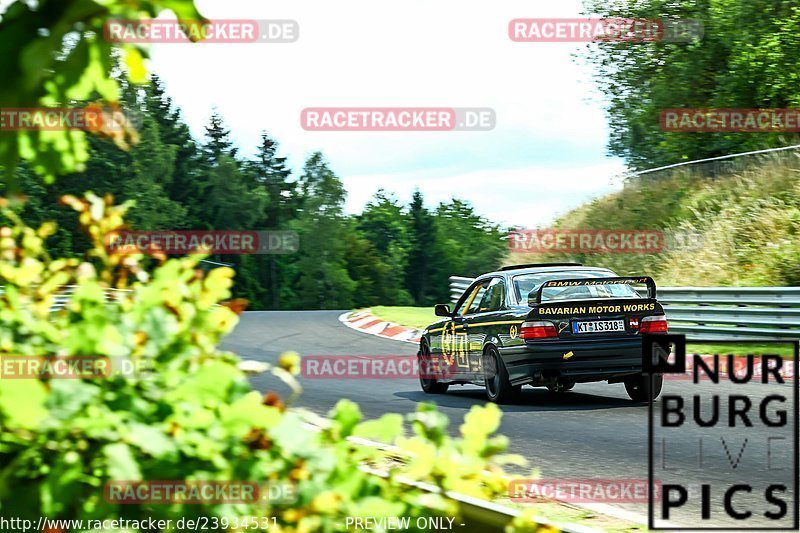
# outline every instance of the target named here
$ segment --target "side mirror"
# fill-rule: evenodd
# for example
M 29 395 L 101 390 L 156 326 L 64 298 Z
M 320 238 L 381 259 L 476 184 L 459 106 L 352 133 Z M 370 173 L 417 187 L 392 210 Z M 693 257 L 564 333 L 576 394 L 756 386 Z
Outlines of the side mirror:
M 539 292 L 535 289 L 534 289 L 529 292 L 527 299 L 527 303 L 528 307 L 534 307 L 538 304 L 537 300 L 538 296 L 537 292 Z
M 436 304 L 434 311 L 436 316 L 443 317 L 451 317 L 452 315 L 449 305 L 445 304 Z

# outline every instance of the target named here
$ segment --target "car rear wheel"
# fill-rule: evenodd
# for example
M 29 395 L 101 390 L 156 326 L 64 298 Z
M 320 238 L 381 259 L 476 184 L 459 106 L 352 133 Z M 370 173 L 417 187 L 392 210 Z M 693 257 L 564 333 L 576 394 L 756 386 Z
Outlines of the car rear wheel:
M 519 398 L 522 386 L 512 386 L 509 381 L 507 371 L 500 357 L 497 349 L 492 346 L 488 346 L 483 356 L 483 367 L 485 379 L 486 394 L 490 401 L 501 404 L 511 402 Z
M 442 383 L 435 379 L 428 376 L 432 368 L 431 361 L 430 350 L 426 342 L 422 342 L 420 349 L 419 357 L 419 378 L 422 390 L 428 394 L 442 394 L 448 391 L 449 385 Z
M 650 375 L 639 374 L 625 381 L 625 387 L 627 392 L 631 399 L 637 402 L 646 402 L 652 399 L 655 400 L 661 393 L 663 386 L 663 375 L 657 375 L 653 376 L 652 385 Z
M 575 382 L 567 381 L 559 381 L 554 384 L 547 385 L 547 389 L 551 392 L 558 393 L 566 392 L 571 390 L 575 387 Z

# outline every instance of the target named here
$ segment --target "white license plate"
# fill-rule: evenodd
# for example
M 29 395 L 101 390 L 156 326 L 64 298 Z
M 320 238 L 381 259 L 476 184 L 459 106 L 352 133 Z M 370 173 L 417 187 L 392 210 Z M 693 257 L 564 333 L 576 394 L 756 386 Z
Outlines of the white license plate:
M 618 332 L 625 332 L 624 320 L 604 320 L 602 321 L 578 322 L 573 322 L 572 327 L 574 334 L 595 333 Z

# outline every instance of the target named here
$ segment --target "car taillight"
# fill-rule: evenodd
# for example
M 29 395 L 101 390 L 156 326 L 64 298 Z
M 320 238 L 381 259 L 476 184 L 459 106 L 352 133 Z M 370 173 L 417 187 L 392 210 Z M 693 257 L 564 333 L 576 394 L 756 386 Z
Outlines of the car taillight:
M 663 316 L 650 316 L 642 318 L 640 324 L 639 333 L 668 333 L 668 323 L 666 317 L 662 315 Z
M 536 339 L 558 337 L 558 334 L 556 330 L 555 325 L 550 322 L 544 321 L 538 321 L 534 322 L 525 322 L 521 325 L 519 336 L 523 339 Z

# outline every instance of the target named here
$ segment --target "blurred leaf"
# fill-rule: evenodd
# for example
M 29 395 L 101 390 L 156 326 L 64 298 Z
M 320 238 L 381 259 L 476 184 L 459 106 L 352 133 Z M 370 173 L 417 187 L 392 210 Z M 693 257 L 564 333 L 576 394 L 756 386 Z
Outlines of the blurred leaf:
M 3 425 L 28 429 L 35 429 L 48 415 L 48 411 L 45 406 L 47 396 L 45 388 L 40 381 L 33 379 L 0 379 L 0 413 L 4 423 Z
M 106 458 L 109 478 L 112 480 L 137 481 L 142 479 L 140 468 L 138 463 L 134 457 L 129 446 L 121 443 L 107 445 L 103 447 L 103 452 Z
M 126 437 L 126 441 L 131 445 L 135 446 L 147 454 L 159 459 L 175 455 L 177 448 L 172 440 L 168 437 L 163 429 L 157 426 L 151 426 L 139 423 L 132 423 L 129 427 L 130 432 Z
M 338 430 L 336 433 L 337 438 L 345 438 L 351 435 L 353 430 L 361 419 L 362 415 L 359 406 L 352 401 L 345 399 L 340 399 L 329 413 L 329 417 L 336 426 Z
M 374 439 L 384 443 L 391 443 L 397 438 L 403 435 L 403 416 L 399 414 L 390 413 L 382 416 L 376 420 L 369 420 L 361 423 L 356 426 L 353 431 L 353 435 L 359 437 Z
M 137 84 L 144 83 L 147 78 L 147 70 L 144 63 L 144 60 L 140 52 L 134 48 L 130 48 L 126 50 L 125 61 L 131 82 Z

